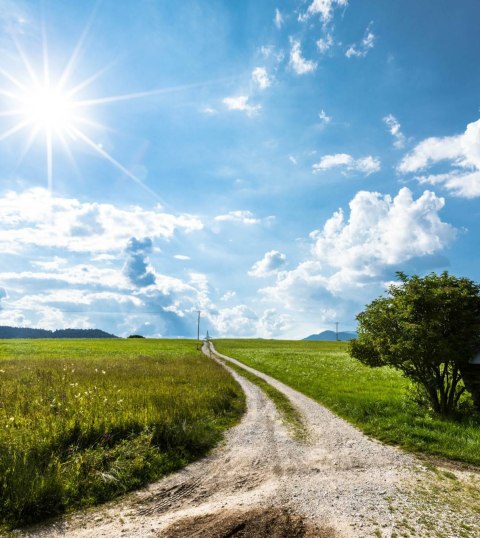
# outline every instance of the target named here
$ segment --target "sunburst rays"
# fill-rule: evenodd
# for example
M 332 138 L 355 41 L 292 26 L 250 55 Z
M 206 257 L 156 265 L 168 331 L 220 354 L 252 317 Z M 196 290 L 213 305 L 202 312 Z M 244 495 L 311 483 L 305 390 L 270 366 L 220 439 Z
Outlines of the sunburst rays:
M 0 115 L 4 128 L 0 133 L 0 142 L 17 135 L 23 131 L 28 131 L 24 147 L 20 154 L 20 162 L 42 136 L 45 149 L 45 163 L 48 189 L 52 191 L 54 170 L 54 149 L 58 146 L 62 148 L 76 169 L 77 167 L 71 142 L 79 141 L 90 149 L 99 157 L 107 161 L 120 172 L 146 191 L 149 195 L 160 201 L 159 196 L 139 178 L 111 154 L 89 134 L 86 127 L 107 128 L 84 114 L 85 109 L 105 105 L 146 98 L 202 86 L 209 83 L 199 83 L 103 97 L 89 98 L 82 98 L 82 92 L 108 71 L 111 66 L 106 65 L 75 85 L 70 82 L 93 22 L 94 14 L 92 14 L 64 68 L 59 77 L 55 78 L 51 70 L 46 26 L 42 23 L 42 58 L 39 66 L 35 66 L 19 42 L 14 38 L 14 43 L 22 69 L 14 73 L 0 67 L 0 76 L 5 81 L 0 89 L 3 105 Z

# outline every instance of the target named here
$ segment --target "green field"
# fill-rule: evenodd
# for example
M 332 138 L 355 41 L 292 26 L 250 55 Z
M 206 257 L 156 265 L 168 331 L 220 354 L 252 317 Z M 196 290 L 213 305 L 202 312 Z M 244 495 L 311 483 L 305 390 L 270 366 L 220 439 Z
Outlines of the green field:
M 0 342 L 0 528 L 37 520 L 73 507 L 84 506 L 107 500 L 170 472 L 203 455 L 220 440 L 224 430 L 236 422 L 244 411 L 245 401 L 240 387 L 223 368 L 196 351 L 196 342 L 183 340 L 5 340 Z
M 480 466 L 480 419 L 467 414 L 459 421 L 442 419 L 420 408 L 413 400 L 410 384 L 399 372 L 387 367 L 372 369 L 349 357 L 345 343 L 337 342 L 254 340 L 215 340 L 215 347 L 219 352 L 237 359 L 279 380 L 316 400 L 355 425 L 371 436 L 406 449 L 470 463 Z

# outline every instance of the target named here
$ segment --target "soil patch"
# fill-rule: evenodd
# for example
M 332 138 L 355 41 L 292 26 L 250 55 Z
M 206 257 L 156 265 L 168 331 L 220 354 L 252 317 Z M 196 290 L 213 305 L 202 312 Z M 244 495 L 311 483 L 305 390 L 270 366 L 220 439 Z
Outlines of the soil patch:
M 306 522 L 301 517 L 286 510 L 276 509 L 257 509 L 248 511 L 223 511 L 211 514 L 183 519 L 175 523 L 157 536 L 164 538 L 261 538 L 267 537 L 274 538 L 339 538 L 339 534 L 331 527 L 322 527 Z

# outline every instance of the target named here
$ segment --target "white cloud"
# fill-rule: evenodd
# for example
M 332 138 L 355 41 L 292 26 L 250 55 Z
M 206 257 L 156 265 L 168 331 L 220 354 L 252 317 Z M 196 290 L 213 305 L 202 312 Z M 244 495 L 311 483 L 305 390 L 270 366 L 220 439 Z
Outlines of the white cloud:
M 204 106 L 201 110 L 202 113 L 209 115 L 214 115 L 218 113 L 218 111 L 212 107 L 207 105 L 208 106 Z
M 374 46 L 374 44 L 376 37 L 371 30 L 372 23 L 366 28 L 365 34 L 363 38 L 359 44 L 352 44 L 347 50 L 345 54 L 347 58 L 355 57 L 360 58 L 365 57 L 368 53 Z
M 266 338 L 270 338 L 281 335 L 292 325 L 293 321 L 292 317 L 288 315 L 279 313 L 276 309 L 266 309 L 263 313 L 257 324 L 257 334 L 262 337 Z
M 102 268 L 91 264 L 87 264 L 69 265 L 57 270 L 41 271 L 27 271 L 5 272 L 0 273 L 0 280 L 4 283 L 7 288 L 12 287 L 18 287 L 19 283 L 25 286 L 32 286 L 36 287 L 40 284 L 41 288 L 54 288 L 63 287 L 67 285 L 78 286 L 88 286 L 94 288 L 112 289 L 117 288 L 125 289 L 129 287 L 128 283 L 126 279 L 119 270 L 108 268 Z
M 107 203 L 85 203 L 76 199 L 50 195 L 46 189 L 35 188 L 19 193 L 10 191 L 0 198 L 0 213 L 2 217 L 0 224 L 0 248 L 5 252 L 18 252 L 27 247 L 48 247 L 62 249 L 72 252 L 82 252 L 95 253 L 122 250 L 130 236 L 170 239 L 177 230 L 190 231 L 203 229 L 203 223 L 196 217 L 189 215 L 175 215 L 164 213 L 160 209 L 146 210 L 137 206 L 122 208 Z
M 33 261 L 32 264 L 37 267 L 46 271 L 58 269 L 67 264 L 69 262 L 64 258 L 59 257 L 55 255 L 52 260 L 44 261 L 39 260 L 37 261 Z
M 289 64 L 295 73 L 301 75 L 310 73 L 316 70 L 317 66 L 317 63 L 313 61 L 304 59 L 302 55 L 300 42 L 291 38 L 290 39 L 291 46 Z
M 275 11 L 274 23 L 277 28 L 277 29 L 281 29 L 282 26 L 284 22 L 284 19 L 282 14 L 278 8 L 276 8 Z
M 222 309 L 215 314 L 213 313 L 207 315 L 213 324 L 219 336 L 255 336 L 257 331 L 258 315 L 246 305 L 238 305 L 234 307 Z
M 298 163 L 297 159 L 294 156 L 290 155 L 288 157 L 291 163 L 295 165 L 299 164 Z
M 236 297 L 236 292 L 234 291 L 228 290 L 220 299 L 221 301 L 226 302 Z
M 185 255 L 177 254 L 178 255 L 174 255 L 174 259 L 176 259 L 182 261 L 187 261 L 191 259 L 189 256 Z
M 359 191 L 350 203 L 350 215 L 348 221 L 344 220 L 343 212 L 339 210 L 326 222 L 322 230 L 313 231 L 311 235 L 315 242 L 313 250 L 318 260 L 325 262 L 331 267 L 365 272 L 370 275 L 378 273 L 379 266 L 396 264 L 416 256 L 431 254 L 445 247 L 455 236 L 453 228 L 440 220 L 438 213 L 444 206 L 444 199 L 427 190 L 419 199 L 413 200 L 411 191 L 405 187 L 399 191 L 397 196 L 393 198 L 375 192 Z
M 383 118 L 384 123 L 386 124 L 389 129 L 389 131 L 394 138 L 394 148 L 400 149 L 404 147 L 406 142 L 404 134 L 401 131 L 401 126 L 396 117 L 390 114 Z
M 252 72 L 252 79 L 257 86 L 262 90 L 268 88 L 271 84 L 271 80 L 268 75 L 267 71 L 265 67 L 256 67 Z
M 250 276 L 257 277 L 264 277 L 269 276 L 276 273 L 285 266 L 286 262 L 286 255 L 276 250 L 272 250 L 267 252 L 262 259 L 256 262 L 248 273 Z
M 261 109 L 261 104 L 253 105 L 249 104 L 249 97 L 244 95 L 232 97 L 227 97 L 222 100 L 224 104 L 228 110 L 239 111 L 245 112 L 249 116 L 253 116 L 257 114 Z
M 226 214 L 216 216 L 214 220 L 221 222 L 234 222 L 251 225 L 261 223 L 261 219 L 255 217 L 251 211 L 247 210 L 235 210 L 237 211 L 232 211 Z
M 352 317 L 352 310 L 360 307 L 383 291 L 386 282 L 392 279 L 396 270 L 402 269 L 420 259 L 428 261 L 452 242 L 456 235 L 456 230 L 440 219 L 439 212 L 444 207 L 444 200 L 428 190 L 415 201 L 409 188 L 402 188 L 394 198 L 374 192 L 359 191 L 350 203 L 350 214 L 346 220 L 341 209 L 327 220 L 322 228 L 311 233 L 312 246 L 310 259 L 304 261 L 292 270 L 279 272 L 275 285 L 262 289 L 265 299 L 277 302 L 296 312 L 314 311 L 319 320 L 332 321 L 334 314 L 342 309 Z
M 266 60 L 267 59 L 273 54 L 274 54 L 274 47 L 270 45 L 269 46 L 265 46 L 265 45 L 260 47 L 260 52 L 263 56 Z
M 335 167 L 343 167 L 350 172 L 361 172 L 367 175 L 380 171 L 381 165 L 380 161 L 377 157 L 369 156 L 363 157 L 355 160 L 350 154 L 341 153 L 340 154 L 326 155 L 321 158 L 319 162 L 313 165 L 312 169 L 315 174 Z
M 419 143 L 413 150 L 403 158 L 398 167 L 398 171 L 402 173 L 414 173 L 425 170 L 430 166 L 444 163 L 448 170 L 433 174 L 418 176 L 419 182 L 437 185 L 442 185 L 453 194 L 460 197 L 473 198 L 480 196 L 480 119 L 467 125 L 466 129 L 463 134 L 441 138 L 437 137 L 428 138 Z
M 311 17 L 315 15 L 319 15 L 323 23 L 328 23 L 331 19 L 333 15 L 333 11 L 336 6 L 342 7 L 346 7 L 348 4 L 348 0 L 313 0 L 307 9 L 307 11 L 299 16 L 299 20 L 303 22 L 307 20 Z
M 325 54 L 333 45 L 333 38 L 331 34 L 327 34 L 325 38 L 320 38 L 316 43 L 317 47 L 320 52 L 320 53 Z
M 326 114 L 324 110 L 322 109 L 318 116 L 322 123 L 327 124 L 331 122 L 332 118 Z

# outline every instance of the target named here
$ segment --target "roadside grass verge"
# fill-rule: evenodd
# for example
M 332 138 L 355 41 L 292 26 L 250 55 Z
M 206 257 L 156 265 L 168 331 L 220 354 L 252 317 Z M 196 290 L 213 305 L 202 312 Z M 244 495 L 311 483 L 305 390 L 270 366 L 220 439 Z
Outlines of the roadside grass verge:
M 240 375 L 260 388 L 274 404 L 281 416 L 284 423 L 297 441 L 304 442 L 308 439 L 308 433 L 301 414 L 298 410 L 284 394 L 262 378 L 230 361 L 224 359 L 214 354 L 221 361 Z
M 420 452 L 480 466 L 480 419 L 467 413 L 458 421 L 438 417 L 416 405 L 409 394 L 412 389 L 411 384 L 397 371 L 387 367 L 373 369 L 363 365 L 348 355 L 345 343 L 336 342 L 259 340 L 215 340 L 215 346 L 217 350 L 275 378 L 316 400 L 369 435 L 387 443 L 394 444 L 413 452 Z
M 196 350 L 196 342 L 184 340 L 16 340 L 0 341 L 0 527 L 8 528 L 39 520 L 75 507 L 86 506 L 111 499 L 179 468 L 203 455 L 221 439 L 223 431 L 237 422 L 245 408 L 245 399 L 240 387 L 225 370 Z

